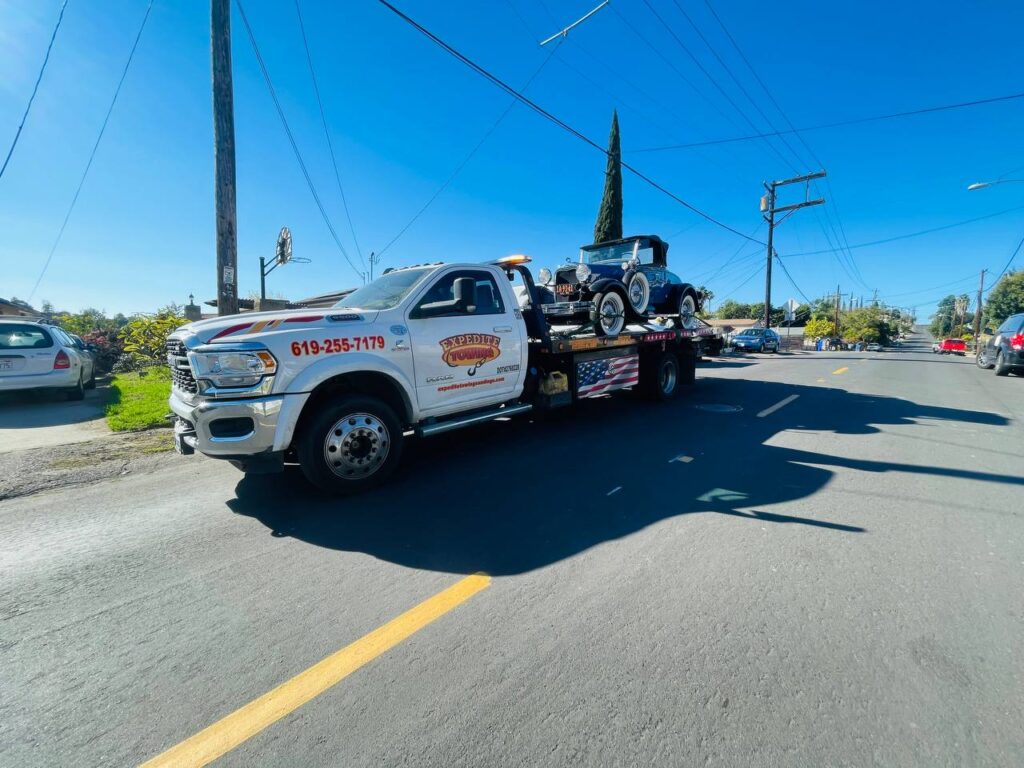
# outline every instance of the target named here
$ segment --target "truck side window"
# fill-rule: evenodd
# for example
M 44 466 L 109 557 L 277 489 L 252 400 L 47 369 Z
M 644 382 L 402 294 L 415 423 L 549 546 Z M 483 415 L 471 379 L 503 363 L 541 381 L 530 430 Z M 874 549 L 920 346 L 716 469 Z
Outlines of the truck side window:
M 438 279 L 417 304 L 410 316 L 416 318 L 421 316 L 420 309 L 423 305 L 454 300 L 454 281 L 459 278 L 472 278 L 475 282 L 475 301 L 464 312 L 454 311 L 443 316 L 492 315 L 504 314 L 505 310 L 501 295 L 492 275 L 488 272 L 465 270 L 458 270 L 449 273 Z

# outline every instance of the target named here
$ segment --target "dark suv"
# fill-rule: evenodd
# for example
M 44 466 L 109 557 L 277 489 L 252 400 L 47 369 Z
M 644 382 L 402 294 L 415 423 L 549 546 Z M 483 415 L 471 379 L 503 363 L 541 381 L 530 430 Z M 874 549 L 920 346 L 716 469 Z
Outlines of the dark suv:
M 1007 318 L 979 352 L 977 359 L 977 366 L 985 369 L 994 368 L 996 376 L 1006 376 L 1012 371 L 1019 374 L 1024 373 L 1024 313 L 1018 313 Z

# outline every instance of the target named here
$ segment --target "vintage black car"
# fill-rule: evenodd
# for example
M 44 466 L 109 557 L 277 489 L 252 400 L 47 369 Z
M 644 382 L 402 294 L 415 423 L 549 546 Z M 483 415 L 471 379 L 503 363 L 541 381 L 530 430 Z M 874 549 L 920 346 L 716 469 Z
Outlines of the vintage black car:
M 553 275 L 549 269 L 540 269 L 538 287 L 544 294 L 543 312 L 551 324 L 563 324 L 592 322 L 597 335 L 618 335 L 629 321 L 640 321 L 659 316 L 677 316 L 682 326 L 691 330 L 699 322 L 695 316 L 701 307 L 703 297 L 696 287 L 684 282 L 667 268 L 668 244 L 655 235 L 640 235 L 580 247 L 579 262 L 559 267 Z

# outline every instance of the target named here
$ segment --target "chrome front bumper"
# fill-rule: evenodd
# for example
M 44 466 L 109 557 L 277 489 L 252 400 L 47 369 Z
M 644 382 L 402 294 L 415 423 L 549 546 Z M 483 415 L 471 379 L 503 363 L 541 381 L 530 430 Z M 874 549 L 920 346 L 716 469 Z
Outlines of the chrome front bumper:
M 187 401 L 178 390 L 172 389 L 169 406 L 178 419 L 175 425 L 176 438 L 186 447 L 212 457 L 237 457 L 285 450 L 290 445 L 299 413 L 309 393 L 278 395 L 243 399 L 223 400 L 193 398 Z M 210 425 L 221 419 L 251 419 L 251 428 L 242 434 L 216 437 Z
M 542 311 L 546 316 L 547 314 L 559 316 L 584 313 L 588 313 L 595 310 L 595 303 L 592 301 L 574 301 L 572 302 L 559 302 L 548 304 L 540 304 Z

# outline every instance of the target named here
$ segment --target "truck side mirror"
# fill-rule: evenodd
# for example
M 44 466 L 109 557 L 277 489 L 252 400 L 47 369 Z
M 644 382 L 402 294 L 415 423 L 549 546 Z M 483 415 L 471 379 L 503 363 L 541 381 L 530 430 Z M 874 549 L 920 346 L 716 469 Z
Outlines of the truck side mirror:
M 473 278 L 465 277 L 455 279 L 453 288 L 455 309 L 461 312 L 471 312 L 475 310 L 476 299 L 475 295 L 476 291 L 476 282 Z

